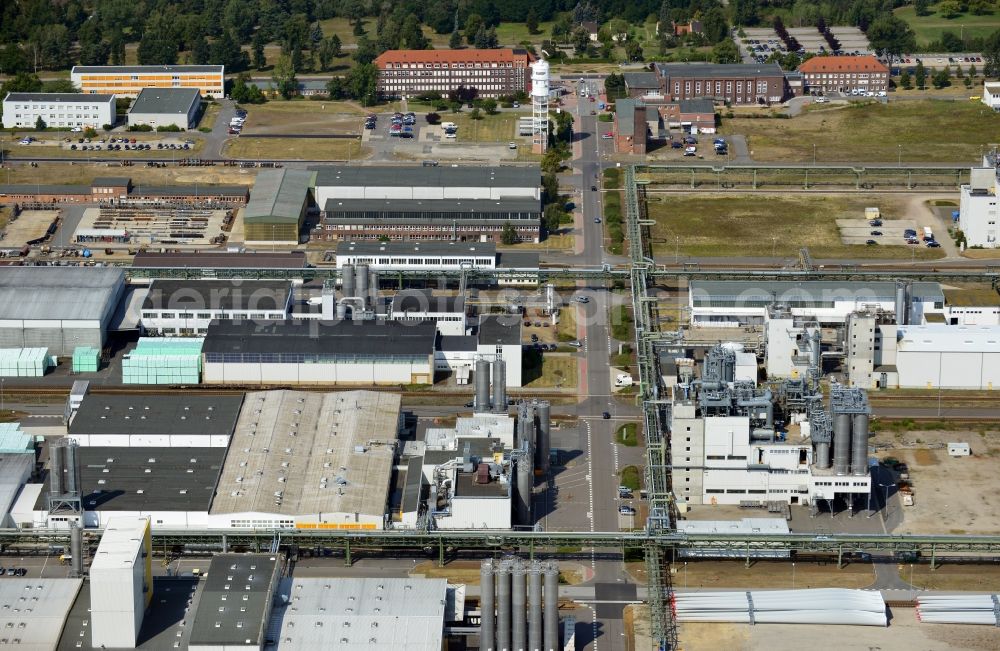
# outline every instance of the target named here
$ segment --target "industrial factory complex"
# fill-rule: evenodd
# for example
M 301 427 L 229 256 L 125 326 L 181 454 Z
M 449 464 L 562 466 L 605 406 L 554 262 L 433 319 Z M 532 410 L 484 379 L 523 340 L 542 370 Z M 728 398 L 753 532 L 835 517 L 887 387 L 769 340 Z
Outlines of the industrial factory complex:
M 876 58 L 881 17 L 865 32 L 821 26 L 818 37 L 841 53 L 830 57 L 810 27 L 770 28 L 721 24 L 748 3 L 672 10 L 655 28 L 666 49 L 733 37 L 738 63 L 688 63 L 675 54 L 639 70 L 647 40 L 599 7 L 581 4 L 560 41 L 499 47 L 509 31 L 486 11 L 477 32 L 458 11 L 452 41 L 463 34 L 476 48 L 389 50 L 375 57 L 364 111 L 320 91 L 355 96 L 359 78 L 329 83 L 280 84 L 244 74 L 235 79 L 220 65 L 75 66 L 69 76 L 81 93 L 12 93 L 4 101 L 5 126 L 25 132 L 0 143 L 0 458 L 0 648 L 234 651 L 648 651 L 770 648 L 1000 649 L 1000 514 L 996 513 L 1000 364 L 1000 269 L 993 263 L 1000 156 L 986 144 L 972 157 L 957 145 L 937 164 L 914 161 L 929 149 L 891 142 L 889 161 L 853 160 L 858 138 L 795 140 L 809 119 L 835 130 L 844 113 L 881 120 L 896 112 L 898 62 Z M 200 63 L 242 32 L 253 36 L 253 68 L 262 69 L 264 27 L 254 20 L 192 46 Z M 327 15 L 317 15 L 305 46 L 316 61 L 336 49 Z M 989 134 L 994 112 L 951 101 L 947 108 Z M 606 79 L 579 63 L 598 55 L 611 62 L 622 50 L 631 59 Z M 410 34 L 410 24 L 391 11 L 378 20 L 378 31 Z M 800 42 L 814 57 L 799 70 L 783 70 Z M 141 62 L 162 44 L 147 31 L 138 48 Z M 907 110 L 925 110 L 927 101 L 909 93 Z M 361 15 L 356 32 L 376 24 Z

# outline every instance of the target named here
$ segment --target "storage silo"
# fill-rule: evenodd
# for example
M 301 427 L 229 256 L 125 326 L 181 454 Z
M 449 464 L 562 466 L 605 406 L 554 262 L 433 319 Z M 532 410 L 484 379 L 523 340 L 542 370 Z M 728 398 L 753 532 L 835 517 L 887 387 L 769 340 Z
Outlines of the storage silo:
M 492 376 L 492 392 L 493 410 L 498 413 L 507 413 L 507 402 L 505 381 L 505 363 L 499 356 L 493 361 Z
M 869 418 L 868 414 L 859 413 L 853 415 L 852 448 L 852 474 L 856 476 L 863 476 L 868 474 L 868 458 Z
M 544 571 L 544 603 L 543 626 L 543 647 L 545 651 L 560 651 L 559 642 L 559 614 L 558 610 L 559 586 L 559 570 L 557 562 L 549 562 Z
M 355 285 L 356 295 L 364 300 L 366 308 L 369 304 L 369 267 L 365 264 L 360 264 L 355 267 Z
M 500 562 L 497 566 L 495 574 L 495 579 L 497 590 L 496 650 L 497 651 L 510 651 L 511 647 L 511 563 L 505 560 Z
M 495 606 L 494 565 L 491 559 L 482 561 L 480 573 L 480 608 L 481 616 L 480 639 L 480 651 L 494 651 L 495 645 Z
M 355 273 L 353 265 L 345 265 L 341 269 L 341 284 L 342 296 L 345 298 L 355 297 Z
M 542 581 L 544 565 L 537 561 L 532 561 L 527 569 L 528 587 L 528 635 L 527 650 L 532 651 L 541 651 L 543 623 Z
M 490 362 L 485 359 L 477 359 L 475 363 L 475 375 L 474 379 L 475 389 L 474 412 L 479 413 L 487 412 L 491 409 L 490 396 Z
M 523 651 L 526 647 L 527 620 L 526 585 L 526 571 L 523 561 L 519 559 L 513 564 L 511 572 L 511 587 L 512 599 L 511 603 L 512 631 L 511 647 L 512 651 Z
M 834 431 L 833 434 L 833 461 L 834 471 L 836 475 L 840 476 L 848 474 L 850 469 L 851 453 L 851 431 L 852 421 L 851 414 L 847 413 L 834 413 L 833 418 Z

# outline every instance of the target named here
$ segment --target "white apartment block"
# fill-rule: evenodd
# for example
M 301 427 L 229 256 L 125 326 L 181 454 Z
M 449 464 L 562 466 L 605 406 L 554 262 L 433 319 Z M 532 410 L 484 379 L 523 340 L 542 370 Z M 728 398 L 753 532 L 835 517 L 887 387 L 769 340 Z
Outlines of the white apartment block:
M 104 124 L 115 124 L 116 107 L 115 96 L 110 94 L 60 93 L 17 93 L 7 93 L 3 101 L 3 125 L 4 129 L 35 128 L 38 118 L 42 119 L 48 127 L 65 128 L 89 128 L 100 129 Z

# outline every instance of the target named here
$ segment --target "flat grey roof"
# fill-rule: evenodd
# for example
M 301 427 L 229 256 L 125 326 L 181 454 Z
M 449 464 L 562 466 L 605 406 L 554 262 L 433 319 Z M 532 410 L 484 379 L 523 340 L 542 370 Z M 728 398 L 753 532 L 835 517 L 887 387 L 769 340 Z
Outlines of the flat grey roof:
M 404 290 L 394 295 L 392 299 L 392 312 L 417 312 L 440 313 L 452 313 L 464 311 L 464 298 L 460 296 L 436 296 L 430 289 L 414 289 L 410 290 Z
M 203 350 L 206 355 L 214 353 L 260 353 L 362 356 L 423 356 L 433 354 L 436 326 L 432 320 L 398 322 L 392 321 L 290 321 L 213 321 L 209 326 Z
M 196 252 L 192 253 L 178 252 L 162 253 L 149 251 L 136 253 L 132 266 L 142 268 L 160 268 L 164 267 L 181 268 L 304 268 L 308 265 L 304 251 L 280 252 L 231 253 L 219 252 Z
M 638 100 L 630 98 L 623 98 L 616 101 L 615 106 L 615 117 L 619 127 L 618 131 L 622 134 L 630 134 L 634 133 L 635 127 L 635 108 L 645 106 L 642 102 Z
M 423 240 L 419 241 L 391 241 L 387 242 L 355 241 L 338 241 L 336 252 L 337 256 L 356 255 L 420 255 L 443 256 L 447 255 L 462 256 L 493 257 L 496 253 L 496 244 L 489 242 L 465 242 L 442 240 Z
M 114 95 L 108 94 L 64 93 L 47 93 L 41 92 L 37 93 L 27 92 L 9 92 L 3 101 L 11 101 L 44 102 L 48 101 L 57 102 L 86 102 L 90 103 L 107 102 L 114 100 Z
M 142 89 L 129 110 L 129 114 L 175 114 L 187 116 L 192 106 L 200 100 L 200 91 L 196 88 L 156 88 L 148 87 Z
M 498 342 L 507 345 L 521 344 L 521 320 L 518 314 L 512 315 L 483 315 L 480 320 L 478 336 L 480 344 L 494 344 Z
M 341 219 L 340 213 L 351 212 L 369 212 L 382 211 L 400 216 L 411 214 L 418 217 L 432 213 L 463 213 L 473 217 L 486 213 L 530 212 L 541 213 L 541 202 L 537 199 L 521 197 L 511 197 L 497 200 L 485 199 L 328 199 L 323 207 L 326 212 L 338 214 L 337 219 Z
M 450 336 L 439 336 L 438 349 L 445 352 L 476 352 L 479 339 L 475 336 L 467 336 L 463 335 L 459 336 L 452 335 Z
M 104 177 L 98 177 L 92 180 L 91 187 L 127 187 L 131 185 L 131 181 L 130 177 L 120 176 L 106 176 Z
M 278 648 L 284 651 L 309 651 L 332 649 L 347 651 L 440 651 L 443 647 L 444 626 L 448 602 L 447 579 L 357 577 L 353 578 L 294 578 L 281 581 L 279 591 L 286 606 L 279 610 L 281 625 Z
M 658 89 L 660 85 L 659 80 L 655 73 L 651 72 L 625 72 L 623 76 L 627 87 L 631 88 L 646 89 Z
M 0 643 L 5 647 L 38 651 L 56 648 L 63 628 L 83 583 L 83 579 L 57 578 L 41 578 L 33 576 L 29 578 L 7 577 L 0 584 L 0 629 L 3 639 Z
M 2 267 L 0 271 L 0 320 L 10 319 L 39 320 L 100 320 L 113 311 L 124 285 L 124 273 L 121 269 L 92 267 Z
M 697 99 L 679 100 L 679 109 L 681 113 L 714 113 L 715 109 L 713 101 L 707 98 L 695 98 Z
M 80 446 L 78 450 L 81 468 L 82 503 L 86 511 L 123 511 L 127 512 L 176 511 L 208 512 L 210 504 L 226 452 L 226 448 L 180 448 L 100 447 Z M 47 487 L 39 495 L 35 508 L 42 511 L 47 510 Z
M 541 182 L 541 172 L 539 167 L 531 166 L 480 167 L 466 166 L 456 167 L 390 166 L 316 166 L 308 168 L 316 172 L 315 186 L 427 186 L 450 187 L 539 187 Z
M 199 579 L 186 577 L 165 577 L 155 576 L 153 580 L 152 607 L 145 612 L 135 648 L 141 651 L 172 651 L 189 647 L 191 627 L 186 625 L 189 607 L 196 607 Z M 81 590 L 61 632 L 57 651 L 70 651 L 100 649 L 91 645 L 90 622 L 90 585 L 88 581 Z
M 498 253 L 497 267 L 504 268 L 530 268 L 534 269 L 539 267 L 540 255 L 538 252 L 524 251 L 509 251 L 505 250 Z
M 106 73 L 110 74 L 121 73 L 215 73 L 222 74 L 224 69 L 223 65 L 136 65 L 132 66 L 124 65 L 116 66 L 112 65 L 100 66 L 91 66 L 77 65 L 72 68 L 72 73 Z
M 223 554 L 214 557 L 211 561 L 191 627 L 190 646 L 206 645 L 215 648 L 223 648 L 227 645 L 239 648 L 252 646 L 260 649 L 264 641 L 264 632 L 268 623 L 267 615 L 273 592 L 277 587 L 278 557 L 265 554 Z
M 131 395 L 87 394 L 68 428 L 69 435 L 137 434 L 218 435 L 232 435 L 243 400 L 241 395 L 227 396 L 210 396 L 176 393 Z
M 91 195 L 91 190 L 90 186 L 82 185 L 60 184 L 0 184 L 0 195 L 34 195 L 39 194 L 62 195 Z
M 778 64 L 716 64 L 694 63 L 658 63 L 654 65 L 661 77 L 698 77 L 702 78 L 711 77 L 731 78 L 742 77 L 783 76 L 783 72 Z
M 162 310 L 166 309 L 189 310 L 257 310 L 269 312 L 284 311 L 292 291 L 292 281 L 235 279 L 227 280 L 188 280 L 154 279 L 142 307 L 146 309 Z
M 403 513 L 414 512 L 418 510 L 420 503 L 423 481 L 423 476 L 422 467 L 424 462 L 423 458 L 417 456 L 409 458 L 406 462 L 406 470 L 402 493 L 400 501 L 400 509 Z
M 895 297 L 895 283 L 884 281 L 869 282 L 835 281 L 690 281 L 690 294 L 696 306 L 719 305 L 736 301 L 748 306 L 759 304 L 766 305 L 775 302 L 794 303 L 830 303 L 836 300 L 870 300 L 892 301 Z M 911 285 L 914 298 L 925 301 L 944 302 L 944 295 L 939 284 L 932 282 L 916 282 Z
M 210 514 L 280 514 L 286 516 L 312 516 L 328 522 L 354 522 L 357 514 L 380 520 L 386 510 L 399 421 L 401 397 L 398 393 L 355 391 L 321 393 L 285 390 L 248 393 L 210 509 Z
M 265 169 L 258 173 L 247 205 L 244 212 L 244 222 L 251 223 L 260 220 L 297 222 L 302 214 L 303 206 L 307 199 L 314 175 L 309 170 L 277 169 Z

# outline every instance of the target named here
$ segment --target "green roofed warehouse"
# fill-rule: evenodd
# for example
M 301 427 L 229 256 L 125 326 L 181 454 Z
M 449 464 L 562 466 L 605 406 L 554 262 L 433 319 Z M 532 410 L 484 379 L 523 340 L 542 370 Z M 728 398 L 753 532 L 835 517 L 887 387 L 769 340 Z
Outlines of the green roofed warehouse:
M 244 213 L 245 238 L 247 242 L 289 244 L 297 244 L 309 203 L 309 194 L 315 173 L 307 170 L 269 169 L 260 171 L 257 177 Z

